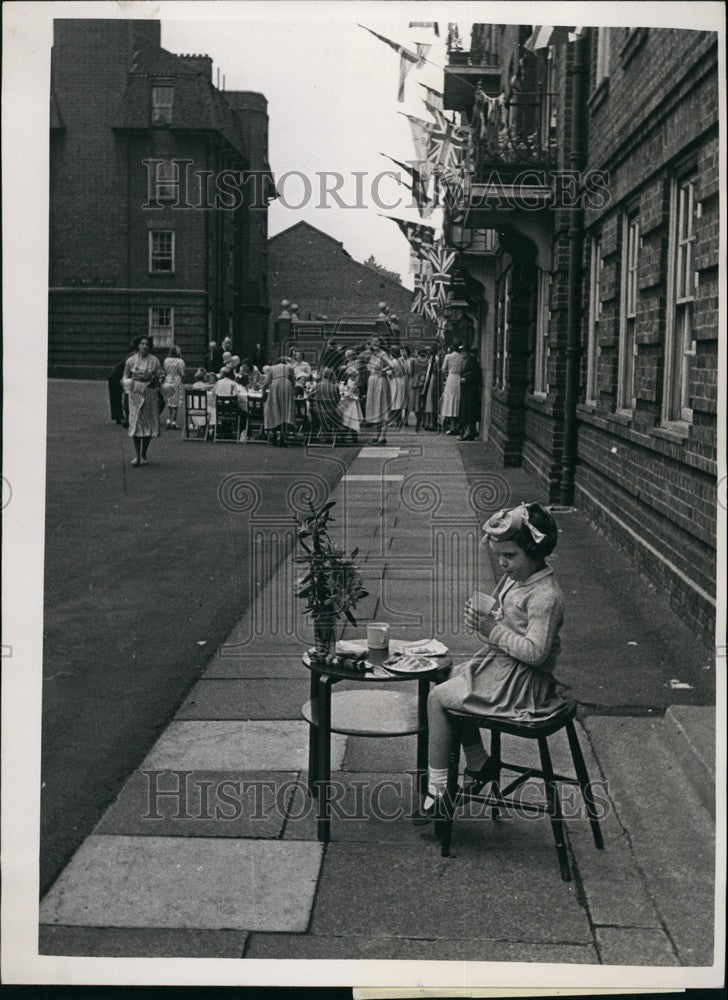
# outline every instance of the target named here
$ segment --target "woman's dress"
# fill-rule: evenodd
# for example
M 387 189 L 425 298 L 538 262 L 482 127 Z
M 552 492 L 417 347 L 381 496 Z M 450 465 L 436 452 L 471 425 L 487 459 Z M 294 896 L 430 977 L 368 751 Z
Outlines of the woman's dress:
M 267 397 L 264 404 L 264 427 L 266 431 L 271 431 L 285 425 L 295 426 L 294 380 L 292 367 L 285 363 L 279 363 L 271 366 L 265 378 L 264 387 L 268 388 Z
M 397 358 L 392 358 L 390 362 L 392 373 L 390 380 L 391 402 L 391 409 L 394 411 L 399 411 L 405 408 L 406 402 L 406 370 L 404 360 Z
M 295 380 L 297 379 L 302 375 L 309 377 L 312 373 L 312 369 L 310 364 L 304 360 L 291 362 Z
M 427 428 L 436 430 L 438 423 L 438 408 L 440 396 L 440 380 L 439 360 L 437 355 L 433 354 L 428 363 L 424 392 L 425 396 L 425 422 Z
M 524 722 L 551 718 L 564 708 L 564 702 L 557 694 L 553 670 L 560 648 L 559 631 L 563 618 L 563 594 L 549 566 L 521 582 L 508 580 L 501 594 L 502 619 L 495 625 L 485 646 L 469 660 L 454 667 L 448 680 L 437 687 L 438 699 L 443 707 L 480 714 L 501 716 Z
M 359 400 L 357 381 L 356 376 L 351 376 L 343 386 L 341 392 L 340 411 L 341 421 L 344 426 L 358 434 L 363 416 Z
M 182 358 L 174 357 L 170 357 L 165 359 L 163 363 L 164 373 L 163 394 L 167 402 L 167 406 L 171 408 L 183 406 L 183 379 L 185 371 L 185 365 Z
M 159 361 L 154 355 L 148 354 L 145 358 L 136 352 L 126 361 L 122 383 L 128 395 L 129 403 L 129 436 L 146 437 L 159 437 L 159 409 L 158 392 L 162 369 Z
M 389 381 L 385 373 L 389 367 L 388 361 L 381 352 L 373 353 L 368 363 L 369 377 L 367 386 L 366 409 L 366 419 L 368 423 L 376 425 L 385 423 L 389 420 L 391 411 L 391 398 Z
M 420 410 L 421 395 L 424 389 L 428 366 L 428 362 L 426 359 L 414 358 L 412 361 L 412 370 L 410 384 L 410 399 L 409 406 L 410 410 L 416 413 Z
M 440 414 L 442 419 L 449 418 L 458 418 L 459 413 L 461 390 L 461 377 L 464 361 L 463 354 L 454 351 L 446 356 L 443 363 L 442 373 L 445 378 L 445 383 L 442 397 Z

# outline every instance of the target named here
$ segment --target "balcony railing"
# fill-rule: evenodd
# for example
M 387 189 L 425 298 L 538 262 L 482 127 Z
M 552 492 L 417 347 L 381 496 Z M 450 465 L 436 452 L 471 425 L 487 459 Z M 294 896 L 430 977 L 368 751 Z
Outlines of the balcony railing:
M 451 66 L 464 66 L 483 67 L 491 69 L 500 69 L 500 58 L 497 52 L 478 49 L 473 49 L 466 51 L 459 49 L 451 49 L 448 53 L 448 64 Z
M 514 94 L 500 105 L 487 106 L 481 111 L 476 108 L 473 115 L 474 180 L 476 184 L 485 181 L 494 167 L 503 165 L 553 167 L 556 161 L 556 130 L 552 112 L 556 95 L 547 93 L 521 93 Z

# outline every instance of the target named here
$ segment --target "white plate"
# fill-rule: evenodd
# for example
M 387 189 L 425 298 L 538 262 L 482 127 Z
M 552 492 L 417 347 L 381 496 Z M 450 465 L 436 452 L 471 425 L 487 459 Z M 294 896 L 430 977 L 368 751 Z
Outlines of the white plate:
M 409 657 L 405 656 L 391 664 L 387 663 L 383 665 L 384 669 L 391 673 L 399 675 L 416 676 L 417 674 L 426 673 L 431 671 L 437 669 L 439 665 L 436 659 L 429 657 Z

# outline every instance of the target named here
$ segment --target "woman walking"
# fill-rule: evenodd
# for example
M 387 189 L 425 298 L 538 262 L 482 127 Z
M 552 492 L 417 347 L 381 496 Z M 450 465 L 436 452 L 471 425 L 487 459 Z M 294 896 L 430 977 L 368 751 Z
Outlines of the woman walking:
M 177 418 L 178 409 L 183 403 L 183 379 L 185 372 L 185 366 L 179 346 L 173 345 L 169 350 L 167 357 L 163 362 L 164 380 L 162 387 L 162 393 L 166 401 L 168 410 L 167 429 L 178 429 Z
M 133 341 L 135 352 L 126 362 L 122 382 L 129 399 L 129 435 L 134 442 L 135 457 L 130 464 L 135 467 L 148 464 L 147 453 L 151 437 L 159 437 L 159 409 L 158 392 L 161 382 L 162 369 L 159 360 L 151 354 L 152 340 L 147 336 L 140 336 Z

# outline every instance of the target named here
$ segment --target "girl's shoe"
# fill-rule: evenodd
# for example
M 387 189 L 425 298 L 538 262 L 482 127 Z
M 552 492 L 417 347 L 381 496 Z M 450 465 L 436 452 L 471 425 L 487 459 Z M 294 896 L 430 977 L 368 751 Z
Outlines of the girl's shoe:
M 130 463 L 132 467 L 138 467 L 140 464 L 140 459 L 135 457 L 135 458 L 131 460 L 131 463 Z
M 447 813 L 445 799 L 448 793 L 444 790 L 433 797 L 429 792 L 426 797 L 425 802 L 420 808 L 418 812 L 412 819 L 413 825 L 424 825 L 432 821 L 444 820 L 447 819 Z M 458 788 L 456 794 L 456 801 L 460 791 Z
M 141 458 L 140 463 L 140 465 L 148 465 L 149 463 L 147 459 L 148 458 Z
M 499 779 L 500 764 L 490 756 L 481 768 L 476 770 L 467 768 L 464 769 L 465 780 L 463 784 L 463 792 L 475 794 L 487 783 Z
M 167 420 L 166 425 L 166 429 L 170 429 L 172 428 L 172 424 L 170 420 Z

